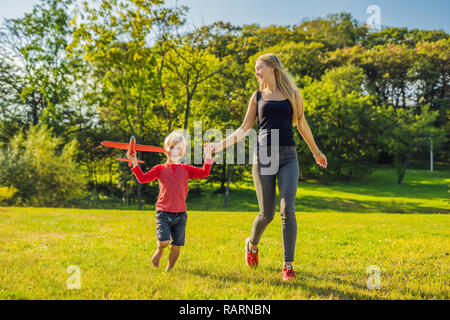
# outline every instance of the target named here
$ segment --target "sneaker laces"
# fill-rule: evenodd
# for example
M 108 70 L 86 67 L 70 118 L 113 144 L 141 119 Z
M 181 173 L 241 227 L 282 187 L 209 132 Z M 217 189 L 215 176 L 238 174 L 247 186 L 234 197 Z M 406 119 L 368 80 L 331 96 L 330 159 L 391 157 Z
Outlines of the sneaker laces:
M 287 268 L 286 266 L 285 270 L 286 268 L 285 272 L 287 276 L 291 277 L 295 276 L 295 274 L 292 268 Z
M 252 264 L 257 264 L 258 262 L 258 257 L 256 253 L 248 252 L 249 254 L 249 262 Z

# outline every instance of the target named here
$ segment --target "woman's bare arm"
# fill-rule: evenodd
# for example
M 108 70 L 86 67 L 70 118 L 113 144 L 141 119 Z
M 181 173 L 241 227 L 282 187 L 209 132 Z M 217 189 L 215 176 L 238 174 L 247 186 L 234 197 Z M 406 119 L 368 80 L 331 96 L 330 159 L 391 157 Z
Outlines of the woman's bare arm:
M 327 167 L 327 159 L 325 155 L 321 152 L 316 144 L 310 128 L 305 118 L 304 113 L 304 109 L 303 100 L 301 96 L 300 92 L 298 92 L 297 99 L 297 104 L 299 109 L 298 116 L 297 128 L 299 132 L 307 144 L 314 156 L 316 163 L 325 168 Z
M 304 115 L 304 109 L 303 100 L 301 95 L 299 91 L 297 95 L 298 117 L 297 128 L 299 132 L 307 144 L 312 153 L 316 156 L 320 154 L 320 151 L 314 139 L 313 135 Z

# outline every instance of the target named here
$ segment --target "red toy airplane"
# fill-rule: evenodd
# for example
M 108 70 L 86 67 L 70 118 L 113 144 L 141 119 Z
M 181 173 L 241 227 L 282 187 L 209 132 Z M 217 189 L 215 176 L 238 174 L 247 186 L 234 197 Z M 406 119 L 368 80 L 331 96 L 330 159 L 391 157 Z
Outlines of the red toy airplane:
M 132 136 L 129 143 L 125 143 L 106 141 L 101 142 L 102 147 L 103 146 L 115 148 L 128 150 L 131 156 L 132 156 L 138 151 L 155 152 L 159 152 L 168 153 L 168 151 L 163 148 L 159 147 L 152 146 L 146 145 L 142 145 L 136 144 L 136 140 L 134 136 Z M 132 165 L 132 161 L 128 159 L 122 158 L 117 158 L 116 160 L 129 162 L 129 167 L 133 166 Z M 138 163 L 144 163 L 144 161 L 138 160 Z

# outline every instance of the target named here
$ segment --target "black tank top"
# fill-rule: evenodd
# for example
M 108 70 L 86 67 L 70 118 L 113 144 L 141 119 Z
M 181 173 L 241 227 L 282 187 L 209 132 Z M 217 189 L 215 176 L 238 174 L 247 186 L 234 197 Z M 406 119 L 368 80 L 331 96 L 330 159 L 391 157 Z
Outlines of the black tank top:
M 258 127 L 258 136 L 257 141 L 259 145 L 271 145 L 271 129 L 279 129 L 279 146 L 295 146 L 292 129 L 293 128 L 292 124 L 293 110 L 290 101 L 287 99 L 280 101 L 271 100 L 267 101 L 263 101 L 260 89 L 257 92 L 257 105 Z

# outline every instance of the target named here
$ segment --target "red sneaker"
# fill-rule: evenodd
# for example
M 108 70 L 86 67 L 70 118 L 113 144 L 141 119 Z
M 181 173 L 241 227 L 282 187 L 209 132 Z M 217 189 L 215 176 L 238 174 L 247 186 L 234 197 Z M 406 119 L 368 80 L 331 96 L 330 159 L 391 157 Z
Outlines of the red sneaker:
M 252 253 L 249 248 L 249 239 L 248 237 L 245 241 L 245 258 L 246 264 L 250 267 L 257 267 L 258 265 L 258 250 L 256 253 Z
M 296 279 L 295 274 L 292 268 L 283 267 L 282 274 L 282 280 L 284 281 L 288 281 Z

